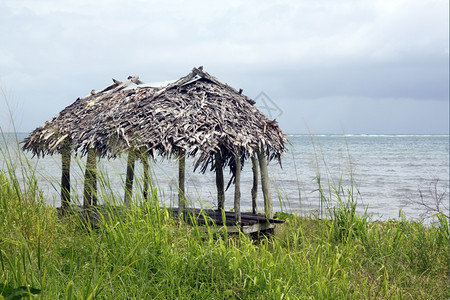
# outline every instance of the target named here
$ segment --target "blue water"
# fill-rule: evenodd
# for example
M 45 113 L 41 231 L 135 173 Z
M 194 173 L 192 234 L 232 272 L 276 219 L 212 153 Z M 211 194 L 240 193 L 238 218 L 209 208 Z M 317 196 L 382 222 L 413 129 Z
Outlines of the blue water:
M 444 194 L 444 203 L 448 209 L 449 197 L 449 135 L 289 135 L 289 151 L 283 157 L 282 168 L 274 161 L 269 166 L 270 178 L 275 211 L 295 212 L 299 214 L 320 213 L 321 201 L 318 182 L 319 177 L 325 196 L 331 200 L 325 205 L 334 205 L 335 198 L 328 188 L 341 186 L 343 190 L 352 189 L 360 212 L 367 208 L 367 212 L 375 219 L 397 218 L 400 210 L 409 218 L 419 218 L 427 215 L 424 206 L 414 203 L 421 200 L 419 189 L 425 202 L 432 204 L 437 187 L 437 194 Z M 26 156 L 36 172 L 36 178 L 47 202 L 55 206 L 60 206 L 58 186 L 61 172 L 59 155 L 33 158 L 28 153 Z M 199 174 L 192 172 L 192 161 L 187 160 L 186 181 L 188 199 L 192 206 L 201 207 L 215 207 L 216 200 L 215 177 L 214 173 Z M 157 188 L 161 199 L 168 205 L 177 205 L 177 161 L 159 158 L 152 163 L 153 183 Z M 103 192 L 112 194 L 120 200 L 123 196 L 123 185 L 126 168 L 126 154 L 115 160 L 102 159 L 99 165 L 102 172 L 108 179 L 113 190 Z M 241 210 L 251 210 L 251 202 L 250 191 L 252 183 L 251 163 L 247 162 L 242 173 L 241 190 L 242 195 Z M 73 193 L 82 203 L 83 173 L 84 157 L 72 159 L 72 173 Z M 137 162 L 135 194 L 139 193 L 142 175 L 142 166 Z M 232 185 L 226 193 L 226 209 L 232 209 L 234 190 Z M 17 150 L 12 139 L 7 142 L 12 156 L 17 157 Z M 4 155 L 0 155 L 0 168 L 5 170 L 6 166 Z M 258 196 L 259 208 L 264 208 L 260 190 Z M 227 169 L 224 173 L 226 184 L 230 176 Z M 23 139 L 27 134 L 18 134 L 18 140 Z M 4 140 L 2 145 L 3 153 L 6 149 Z

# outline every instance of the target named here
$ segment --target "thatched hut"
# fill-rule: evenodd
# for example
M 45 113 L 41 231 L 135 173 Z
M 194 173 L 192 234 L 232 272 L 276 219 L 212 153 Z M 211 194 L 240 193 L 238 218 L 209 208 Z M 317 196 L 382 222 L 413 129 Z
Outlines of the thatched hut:
M 99 91 L 92 90 L 88 96 L 76 99 L 74 103 L 68 106 L 52 119 L 48 121 L 42 126 L 35 129 L 24 141 L 23 149 L 32 152 L 33 155 L 39 156 L 52 155 L 56 153 L 60 153 L 62 158 L 61 198 L 62 209 L 68 208 L 70 200 L 70 163 L 72 151 L 83 156 L 88 154 L 85 177 L 84 202 L 85 207 L 91 204 L 97 204 L 95 192 L 96 182 L 96 156 L 99 154 L 105 156 L 105 151 L 98 151 L 100 148 L 100 142 L 108 137 L 103 136 L 99 130 L 103 124 L 99 123 L 95 124 L 100 120 L 93 118 L 101 113 L 108 112 L 119 102 L 130 97 L 136 91 L 133 89 L 124 89 L 130 86 L 142 84 L 137 75 L 133 77 L 130 76 L 127 81 L 121 82 L 114 79 L 112 84 Z M 155 92 L 156 88 L 147 88 L 148 93 Z
M 89 185 L 96 184 L 92 180 L 96 157 L 114 157 L 123 152 L 129 153 L 125 201 L 130 198 L 132 181 L 132 171 L 136 157 L 140 157 L 145 164 L 146 155 L 176 156 L 180 162 L 179 183 L 179 209 L 184 209 L 184 172 L 185 156 L 192 157 L 194 161 L 194 169 L 204 173 L 208 169 L 216 172 L 216 183 L 218 191 L 218 208 L 223 210 L 225 186 L 223 176 L 224 167 L 229 166 L 235 186 L 235 209 L 236 221 L 240 220 L 239 204 L 240 200 L 240 172 L 246 160 L 251 159 L 254 172 L 254 186 L 257 182 L 257 167 L 260 166 L 266 216 L 272 217 L 272 203 L 266 162 L 276 158 L 281 164 L 281 157 L 285 150 L 286 139 L 276 122 L 268 119 L 254 106 L 255 102 L 246 96 L 203 71 L 201 67 L 194 68 L 190 74 L 162 88 L 152 87 L 143 83 L 136 77 L 131 77 L 125 83 L 118 82 L 86 97 L 78 99 L 54 118 L 32 132 L 25 142 L 23 149 L 38 155 L 52 154 L 58 152 L 67 158 L 73 150 L 81 155 L 88 155 L 86 178 L 91 181 Z M 70 201 L 67 197 L 70 185 L 62 183 L 62 196 L 65 202 Z M 256 213 L 256 187 L 252 192 L 254 213 Z M 67 169 L 63 168 L 62 182 L 67 182 Z M 85 193 L 85 197 L 89 197 L 89 193 Z

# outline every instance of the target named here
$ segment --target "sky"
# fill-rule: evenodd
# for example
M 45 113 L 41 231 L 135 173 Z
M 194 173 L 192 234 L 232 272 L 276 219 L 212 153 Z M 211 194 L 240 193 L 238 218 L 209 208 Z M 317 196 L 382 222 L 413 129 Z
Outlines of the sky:
M 284 132 L 290 134 L 449 134 L 449 0 L 344 0 L 214 1 L 78 0 L 74 1 L 26 0 L 0 0 L 0 125 L 3 131 L 29 132 L 40 126 L 78 98 L 87 95 L 93 89 L 98 90 L 112 83 L 111 78 L 123 81 L 130 75 L 139 75 L 142 82 L 174 80 L 186 75 L 195 67 L 203 66 L 205 71 L 257 101 L 257 106 L 271 119 L 275 118 Z

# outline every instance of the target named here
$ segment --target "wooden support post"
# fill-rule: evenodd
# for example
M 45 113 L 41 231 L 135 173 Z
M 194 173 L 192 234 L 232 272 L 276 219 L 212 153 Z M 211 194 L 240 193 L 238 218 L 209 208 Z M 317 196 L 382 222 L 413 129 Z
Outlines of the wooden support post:
M 178 197 L 178 205 L 179 217 L 183 213 L 186 208 L 185 187 L 185 161 L 186 151 L 183 149 L 181 149 L 180 152 L 178 159 L 179 165 L 179 185 L 178 190 L 179 188 Z
M 267 218 L 273 218 L 273 214 L 272 199 L 270 185 L 269 177 L 267 167 L 267 163 L 266 158 L 263 147 L 261 146 L 262 147 L 258 147 L 258 157 L 261 174 L 261 181 L 264 200 L 265 214 Z
M 235 160 L 236 165 L 235 178 L 235 190 L 234 199 L 235 219 L 236 223 L 239 224 L 241 223 L 240 202 L 241 195 L 240 188 L 241 167 L 241 162 L 240 151 L 238 150 L 236 151 Z
M 216 183 L 218 199 L 218 210 L 222 210 L 224 209 L 225 197 L 224 182 L 223 171 L 222 158 L 220 153 L 218 149 L 218 152 L 215 153 L 215 159 L 216 179 Z
M 141 153 L 141 160 L 143 164 L 143 198 L 144 200 L 148 200 L 148 194 L 150 178 L 149 173 L 149 164 L 148 157 L 147 153 L 143 153 L 142 155 Z
M 84 197 L 83 208 L 87 208 L 91 205 L 97 205 L 97 194 L 96 196 L 97 188 L 97 172 L 96 168 L 97 158 L 97 153 L 95 149 L 89 149 L 88 151 L 87 158 L 85 174 L 84 187 Z
M 253 182 L 253 183 L 251 191 L 252 205 L 252 210 L 253 214 L 257 214 L 257 209 L 258 211 L 257 204 L 257 199 L 258 179 L 258 163 L 255 152 L 253 153 L 251 157 L 252 162 Z
M 129 150 L 128 155 L 127 164 L 126 177 L 125 186 L 124 205 L 129 206 L 132 199 L 133 182 L 134 178 L 134 170 L 136 157 L 134 152 L 133 150 Z
M 71 189 L 70 178 L 70 173 L 71 151 L 71 145 L 67 140 L 63 142 L 63 146 L 61 151 L 62 165 L 61 188 L 61 207 L 64 214 L 70 207 L 70 193 Z

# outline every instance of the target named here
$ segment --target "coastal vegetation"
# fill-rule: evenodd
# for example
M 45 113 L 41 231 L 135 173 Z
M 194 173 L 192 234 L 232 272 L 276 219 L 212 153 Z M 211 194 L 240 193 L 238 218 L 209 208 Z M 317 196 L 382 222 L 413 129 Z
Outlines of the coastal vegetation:
M 433 221 L 427 225 L 406 219 L 400 212 L 399 218 L 385 221 L 371 220 L 370 215 L 356 213 L 357 191 L 351 186 L 327 186 L 325 190 L 318 179 L 318 191 L 326 190 L 331 192 L 321 194 L 321 201 L 327 204 L 325 214 L 302 216 L 278 213 L 286 222 L 277 228 L 273 235 L 255 237 L 215 230 L 214 223 L 207 226 L 189 225 L 171 216 L 169 209 L 162 209 L 155 190 L 148 201 L 138 200 L 120 215 L 103 215 L 94 228 L 74 214 L 59 217 L 55 208 L 45 203 L 32 170 L 25 160 L 12 163 L 7 151 L 1 149 L 4 160 L 0 175 L 0 299 L 18 299 L 23 296 L 35 295 L 47 299 L 124 299 L 128 298 L 189 299 L 301 299 L 305 298 L 334 299 L 449 299 L 449 220 L 441 213 L 435 214 Z

